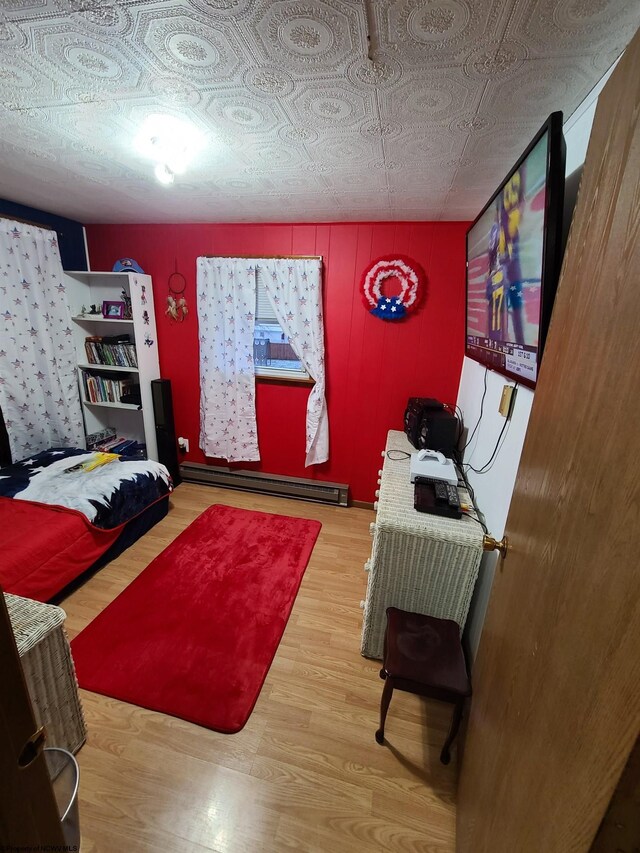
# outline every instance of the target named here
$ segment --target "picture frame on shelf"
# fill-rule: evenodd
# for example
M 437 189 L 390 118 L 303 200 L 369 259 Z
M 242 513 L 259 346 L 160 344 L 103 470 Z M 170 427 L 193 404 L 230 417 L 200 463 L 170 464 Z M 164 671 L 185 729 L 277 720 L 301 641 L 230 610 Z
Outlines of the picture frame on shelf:
M 102 315 L 104 319 L 124 319 L 125 315 L 125 303 L 121 301 L 109 301 L 105 300 L 102 304 Z

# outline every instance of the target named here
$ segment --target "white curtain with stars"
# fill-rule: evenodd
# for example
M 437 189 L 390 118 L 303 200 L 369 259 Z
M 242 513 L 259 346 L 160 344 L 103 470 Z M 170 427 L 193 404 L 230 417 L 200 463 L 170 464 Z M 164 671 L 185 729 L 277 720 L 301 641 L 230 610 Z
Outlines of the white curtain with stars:
M 197 261 L 197 301 L 199 332 L 200 370 L 200 447 L 207 456 L 232 461 L 260 461 L 258 444 L 255 410 L 255 383 L 253 357 L 256 293 L 255 262 L 233 258 L 211 258 L 199 257 Z
M 276 316 L 292 347 L 308 373 L 315 381 L 307 402 L 306 437 L 306 466 L 326 462 L 329 455 L 329 441 L 328 416 L 325 395 L 325 362 L 321 275 L 321 259 L 267 259 L 255 261 L 264 271 L 264 282 Z
M 2 331 L 0 343 L 0 404 L 7 429 L 13 462 L 51 447 L 70 446 L 85 447 L 85 441 L 76 372 L 70 312 L 65 291 L 56 233 L 6 219 L 0 219 L 0 327 Z

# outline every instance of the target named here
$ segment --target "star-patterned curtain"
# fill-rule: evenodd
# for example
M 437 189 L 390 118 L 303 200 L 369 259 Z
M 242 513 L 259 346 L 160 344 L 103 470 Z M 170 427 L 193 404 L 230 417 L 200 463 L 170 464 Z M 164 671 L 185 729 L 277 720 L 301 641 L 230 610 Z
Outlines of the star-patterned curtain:
M 197 261 L 197 301 L 199 332 L 200 372 L 200 447 L 207 456 L 232 461 L 260 461 L 258 444 L 255 410 L 255 383 L 253 357 L 253 343 L 255 322 L 256 282 L 255 262 L 233 258 L 211 258 L 199 257 Z
M 75 356 L 69 307 L 66 297 L 56 233 L 6 219 L 0 219 L 0 326 L 2 333 L 0 344 L 0 402 L 8 434 L 12 457 L 15 461 L 51 447 L 69 446 L 84 447 L 85 441 L 75 364 Z
M 276 316 L 292 347 L 308 373 L 316 381 L 307 402 L 306 437 L 306 467 L 327 461 L 329 453 L 328 415 L 325 394 L 325 367 L 321 275 L 321 259 L 272 259 L 268 258 L 255 261 L 264 271 L 265 288 L 272 303 Z

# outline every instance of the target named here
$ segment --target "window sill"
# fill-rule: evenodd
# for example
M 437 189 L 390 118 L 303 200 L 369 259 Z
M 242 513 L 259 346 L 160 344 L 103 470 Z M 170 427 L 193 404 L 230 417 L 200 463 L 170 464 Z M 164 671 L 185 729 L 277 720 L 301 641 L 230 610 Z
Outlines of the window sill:
M 269 373 L 255 373 L 255 378 L 256 382 L 262 382 L 270 384 L 285 384 L 309 386 L 315 385 L 315 380 L 308 376 L 297 376 L 291 373 L 279 372 L 275 372 Z

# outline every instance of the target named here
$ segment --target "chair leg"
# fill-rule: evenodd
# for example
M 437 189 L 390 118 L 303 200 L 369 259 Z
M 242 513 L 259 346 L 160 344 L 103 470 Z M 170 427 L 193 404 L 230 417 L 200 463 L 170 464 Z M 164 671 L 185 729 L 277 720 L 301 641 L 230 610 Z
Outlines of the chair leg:
M 393 691 L 393 683 L 391 678 L 387 677 L 384 685 L 381 702 L 380 715 L 380 726 L 375 734 L 375 738 L 378 744 L 382 745 L 384 742 L 384 730 L 386 717 Z
M 460 699 L 455 705 L 453 713 L 449 732 L 446 740 L 441 752 L 440 759 L 443 764 L 447 765 L 450 761 L 450 748 L 457 734 L 463 714 L 464 703 L 464 699 Z
M 387 676 L 385 669 L 384 670 L 384 667 L 380 669 L 379 673 L 379 677 L 384 680 Z

